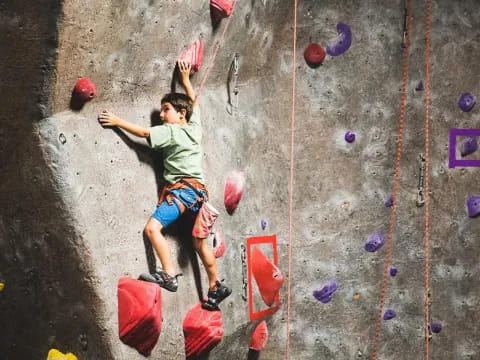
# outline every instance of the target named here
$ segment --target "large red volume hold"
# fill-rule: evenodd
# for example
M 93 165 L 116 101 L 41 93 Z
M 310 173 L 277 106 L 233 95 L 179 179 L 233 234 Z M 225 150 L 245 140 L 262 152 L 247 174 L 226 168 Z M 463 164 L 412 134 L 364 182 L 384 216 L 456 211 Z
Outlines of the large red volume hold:
M 252 272 L 258 286 L 261 297 L 267 306 L 271 306 L 274 304 L 275 298 L 283 283 L 284 278 L 277 266 L 269 260 L 265 254 L 255 246 L 253 249 L 250 261 Z
M 221 311 L 211 311 L 203 309 L 200 302 L 188 312 L 183 322 L 183 329 L 185 340 L 185 351 L 187 357 L 194 355 L 205 355 L 210 351 L 222 340 L 224 331 L 223 326 Z
M 92 99 L 97 96 L 97 91 L 96 87 L 92 81 L 87 78 L 82 78 L 77 81 L 77 82 L 74 87 L 73 94 L 75 97 L 76 101 L 86 102 Z
M 212 13 L 217 20 L 222 20 L 220 19 L 225 18 L 231 15 L 233 11 L 234 0 L 210 0 L 210 8 Z
M 119 335 L 122 342 L 134 348 L 140 353 L 145 356 L 149 356 L 156 344 L 161 331 L 162 325 L 161 290 L 157 284 L 147 282 L 128 278 L 119 278 L 117 293 L 118 299 L 118 313 Z
M 261 351 L 265 348 L 268 338 L 268 330 L 267 325 L 265 320 L 264 320 L 258 324 L 253 333 L 251 337 L 249 348 L 253 350 L 260 351 Z
M 224 202 L 226 210 L 231 216 L 237 207 L 239 202 L 242 198 L 245 187 L 246 182 L 244 172 L 240 170 L 235 170 L 230 173 L 227 178 L 225 183 L 224 196 Z
M 203 62 L 204 52 L 204 48 L 202 40 L 197 40 L 182 52 L 179 58 L 179 61 L 187 63 L 191 65 L 191 73 L 198 72 Z

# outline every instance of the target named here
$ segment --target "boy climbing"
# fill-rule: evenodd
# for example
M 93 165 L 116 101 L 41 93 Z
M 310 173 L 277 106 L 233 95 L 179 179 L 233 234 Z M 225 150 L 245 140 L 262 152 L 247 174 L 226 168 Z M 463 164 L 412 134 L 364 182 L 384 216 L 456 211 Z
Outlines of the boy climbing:
M 105 110 L 97 117 L 102 126 L 117 127 L 136 136 L 146 138 L 149 145 L 154 149 L 161 150 L 164 164 L 164 178 L 167 184 L 163 188 L 156 208 L 146 225 L 144 231 L 157 255 L 163 269 L 151 274 L 141 274 L 138 279 L 155 283 L 169 291 L 176 292 L 178 287 L 178 276 L 183 274 L 176 274 L 168 244 L 162 233 L 162 229 L 178 219 L 184 212 L 189 211 L 197 215 L 192 232 L 194 248 L 200 257 L 208 275 L 209 287 L 207 300 L 203 302 L 202 307 L 208 310 L 218 310 L 218 304 L 231 294 L 231 289 L 219 281 L 215 258 L 206 240 L 218 213 L 208 202 L 208 193 L 204 183 L 202 171 L 202 153 L 201 142 L 202 132 L 198 100 L 189 79 L 191 65 L 184 62 L 178 62 L 178 66 L 182 85 L 186 91 L 186 95 L 181 93 L 169 93 L 162 98 L 160 117 L 164 124 L 148 128 L 144 128 L 124 120 L 110 112 Z

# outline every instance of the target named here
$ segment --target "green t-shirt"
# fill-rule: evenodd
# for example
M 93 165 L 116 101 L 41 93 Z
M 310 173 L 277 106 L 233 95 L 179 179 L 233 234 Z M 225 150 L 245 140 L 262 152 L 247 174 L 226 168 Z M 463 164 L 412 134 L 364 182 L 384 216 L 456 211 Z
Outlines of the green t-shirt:
M 164 180 L 172 184 L 184 177 L 189 177 L 197 179 L 200 183 L 204 184 L 202 169 L 202 153 L 201 142 L 202 134 L 200 114 L 200 110 L 198 106 L 193 106 L 193 112 L 187 125 L 167 124 L 151 127 L 150 132 L 149 143 L 151 147 L 162 151 L 164 170 Z

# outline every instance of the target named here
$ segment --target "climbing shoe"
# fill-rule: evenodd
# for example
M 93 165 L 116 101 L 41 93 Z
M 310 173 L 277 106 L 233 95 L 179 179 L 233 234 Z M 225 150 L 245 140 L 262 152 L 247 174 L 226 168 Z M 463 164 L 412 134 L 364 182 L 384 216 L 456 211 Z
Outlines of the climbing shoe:
M 167 290 L 172 292 L 176 292 L 178 288 L 178 282 L 177 277 L 184 275 L 181 273 L 174 276 L 169 275 L 166 271 L 161 270 L 151 274 L 149 273 L 142 273 L 137 279 L 158 284 L 161 287 Z
M 214 290 L 209 290 L 208 293 L 208 299 L 202 304 L 202 308 L 204 309 L 213 311 L 214 310 L 219 310 L 218 306 L 222 300 L 223 301 L 226 298 L 231 294 L 232 290 L 221 282 L 217 281 L 216 284 L 216 289 Z

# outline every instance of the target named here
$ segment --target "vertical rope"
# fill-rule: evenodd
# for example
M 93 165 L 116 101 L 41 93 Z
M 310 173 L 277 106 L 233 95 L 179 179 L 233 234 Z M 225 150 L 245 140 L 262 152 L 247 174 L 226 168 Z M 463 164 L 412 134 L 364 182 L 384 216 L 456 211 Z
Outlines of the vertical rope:
M 217 55 L 223 41 L 225 37 L 226 32 L 230 24 L 233 17 L 233 13 L 235 9 L 236 4 L 236 0 L 234 0 L 232 6 L 232 12 L 231 14 L 226 21 L 225 25 L 220 38 L 217 43 L 212 56 L 210 57 L 205 74 L 200 84 L 198 92 L 198 97 L 199 97 L 204 88 L 205 84 L 210 72 L 213 67 L 215 59 Z
M 430 333 L 429 329 L 430 317 L 430 243 L 430 223 L 429 219 L 430 215 L 430 119 L 430 61 L 431 33 L 430 29 L 431 25 L 431 0 L 426 0 L 426 22 L 425 65 L 425 97 L 424 102 L 425 112 L 425 190 L 424 195 L 425 203 L 424 226 L 424 248 L 425 253 L 424 268 L 424 283 L 425 291 L 424 295 L 425 307 L 424 320 L 425 342 L 425 359 L 430 360 L 429 344 L 430 342 Z
M 409 59 L 410 37 L 411 11 L 411 0 L 407 0 L 406 36 L 402 64 L 402 79 L 401 98 L 397 144 L 396 151 L 396 159 L 394 167 L 394 182 L 392 191 L 393 203 L 389 220 L 389 228 L 386 246 L 385 260 L 382 279 L 380 297 L 378 309 L 372 353 L 372 359 L 376 360 L 377 356 L 381 332 L 382 320 L 382 316 L 388 285 L 388 276 L 391 259 L 393 236 L 395 225 L 398 200 L 398 191 L 400 175 L 400 168 L 403 143 L 404 122 L 406 110 L 407 90 Z
M 292 268 L 292 239 L 293 217 L 293 201 L 294 179 L 294 146 L 295 124 L 296 73 L 296 54 L 297 32 L 297 12 L 298 0 L 294 0 L 294 4 L 293 39 L 293 50 L 292 73 L 292 88 L 291 111 L 291 129 L 290 164 L 290 172 L 289 195 L 289 215 L 288 238 L 288 270 L 287 293 L 287 300 L 286 333 L 286 360 L 290 359 L 290 328 L 291 306 L 291 290 Z

